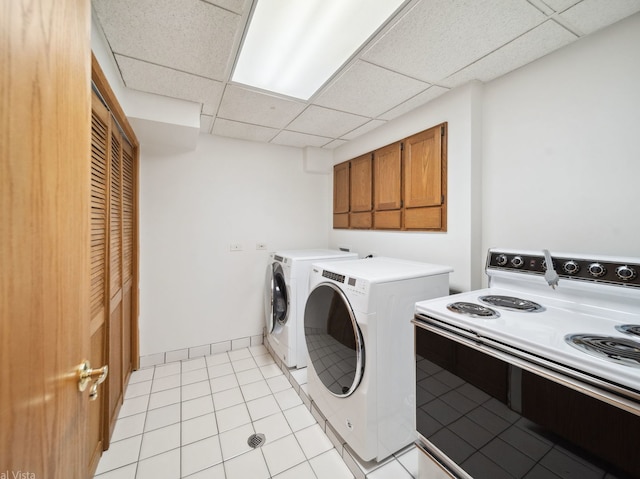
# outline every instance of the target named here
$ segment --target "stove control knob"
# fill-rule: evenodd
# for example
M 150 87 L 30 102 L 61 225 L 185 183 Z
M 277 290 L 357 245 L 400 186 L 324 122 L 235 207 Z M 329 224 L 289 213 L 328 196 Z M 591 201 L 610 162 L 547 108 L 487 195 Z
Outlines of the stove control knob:
M 580 268 L 579 264 L 572 260 L 568 260 L 570 261 L 566 261 L 563 265 L 563 271 L 568 274 L 573 275 L 578 273 L 580 269 Z
M 507 264 L 508 260 L 507 256 L 504 254 L 500 254 L 500 255 L 496 257 L 496 264 L 499 266 L 504 266 Z
M 617 267 L 616 270 L 616 275 L 621 279 L 627 281 L 635 279 L 637 275 L 636 271 L 632 268 L 626 265 L 625 265 Z
M 606 269 L 602 264 L 598 263 L 592 263 L 591 265 L 590 263 L 588 270 L 591 275 L 596 278 L 604 276 L 606 273 Z
M 513 266 L 516 268 L 520 268 L 524 265 L 524 261 L 521 256 L 514 256 L 511 261 L 512 266 Z

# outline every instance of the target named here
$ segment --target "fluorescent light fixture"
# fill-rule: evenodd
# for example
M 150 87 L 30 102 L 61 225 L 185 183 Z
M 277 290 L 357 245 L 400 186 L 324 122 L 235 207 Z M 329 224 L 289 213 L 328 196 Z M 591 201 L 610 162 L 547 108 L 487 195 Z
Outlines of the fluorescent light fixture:
M 405 0 L 257 0 L 232 77 L 233 81 L 276 93 L 307 100 L 357 51 L 370 36 L 380 28 Z

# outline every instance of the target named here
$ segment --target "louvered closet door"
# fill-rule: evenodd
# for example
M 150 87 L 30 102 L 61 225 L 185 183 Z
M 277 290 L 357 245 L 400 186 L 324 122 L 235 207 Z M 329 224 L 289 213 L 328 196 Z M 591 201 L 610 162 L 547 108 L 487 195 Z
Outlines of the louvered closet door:
M 111 137 L 110 114 L 94 93 L 92 103 L 91 172 L 91 243 L 90 310 L 91 353 L 89 359 L 93 367 L 99 367 L 107 363 L 106 352 L 106 338 L 107 326 L 105 322 L 107 300 L 107 256 L 109 197 L 109 156 Z M 88 438 L 90 451 L 88 470 L 94 471 L 103 448 L 103 441 L 105 430 L 104 416 L 106 403 L 105 398 L 106 389 L 100 389 L 98 400 L 89 402 Z
M 135 238 L 136 210 L 135 194 L 136 176 L 134 156 L 134 152 L 130 144 L 125 141 L 123 145 L 122 156 L 122 245 L 123 267 L 122 273 L 123 295 L 123 349 L 122 353 L 123 369 L 123 375 L 125 382 L 133 367 L 132 348 L 132 332 L 134 281 L 134 266 L 136 259 Z
M 117 412 L 123 400 L 123 325 L 122 296 L 122 188 L 122 158 L 123 142 L 122 137 L 114 121 L 112 121 L 111 133 L 110 166 L 109 258 L 109 334 L 108 349 L 109 353 L 108 410 L 109 427 L 111 430 L 115 423 Z
M 108 366 L 109 373 L 105 382 L 99 390 L 99 400 L 93 403 L 100 409 L 92 418 L 91 429 L 91 451 L 107 449 L 124 396 L 126 385 L 133 369 L 138 363 L 137 327 L 138 281 L 137 181 L 138 141 L 94 57 L 92 61 L 93 88 L 100 93 L 94 93 L 92 100 L 91 201 L 91 308 L 92 356 L 90 360 L 93 367 Z

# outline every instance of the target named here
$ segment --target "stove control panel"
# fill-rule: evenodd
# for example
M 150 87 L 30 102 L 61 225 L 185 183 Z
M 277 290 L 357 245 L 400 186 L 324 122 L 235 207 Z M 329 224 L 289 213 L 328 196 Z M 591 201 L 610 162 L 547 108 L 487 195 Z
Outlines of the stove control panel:
M 640 263 L 617 263 L 602 259 L 582 259 L 552 256 L 553 265 L 560 278 L 593 281 L 618 285 L 640 287 L 640 278 L 638 274 L 640 270 Z M 537 255 L 519 253 L 495 251 L 491 250 L 487 260 L 487 269 L 496 269 L 524 273 L 544 275 L 546 268 L 546 262 L 543 254 Z

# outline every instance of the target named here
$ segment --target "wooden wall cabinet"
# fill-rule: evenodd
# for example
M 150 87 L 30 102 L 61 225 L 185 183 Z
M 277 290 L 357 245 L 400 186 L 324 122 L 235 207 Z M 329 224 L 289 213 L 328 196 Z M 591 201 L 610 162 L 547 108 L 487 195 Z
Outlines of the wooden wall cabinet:
M 333 210 L 333 228 L 349 228 L 350 180 L 349 182 L 350 165 L 348 161 L 334 166 L 334 177 L 333 188 L 334 197 Z
M 398 142 L 376 150 L 373 154 L 374 168 L 374 221 L 375 229 L 401 229 L 402 223 L 402 142 Z
M 441 125 L 412 136 L 404 140 L 404 197 L 405 229 L 423 229 L 446 230 L 446 222 L 443 226 L 445 197 L 443 192 L 446 187 L 446 177 L 443 173 L 443 138 L 446 132 L 445 126 Z
M 366 154 L 350 161 L 350 204 L 349 223 L 351 228 L 366 229 L 372 227 L 372 154 Z
M 334 166 L 334 197 L 333 224 L 334 228 L 371 228 L 372 224 L 372 154 L 366 154 L 354 159 Z
M 390 230 L 421 230 L 446 231 L 446 183 L 447 124 L 444 123 L 346 162 L 334 166 L 334 228 Z M 346 218 L 348 204 L 348 222 Z

